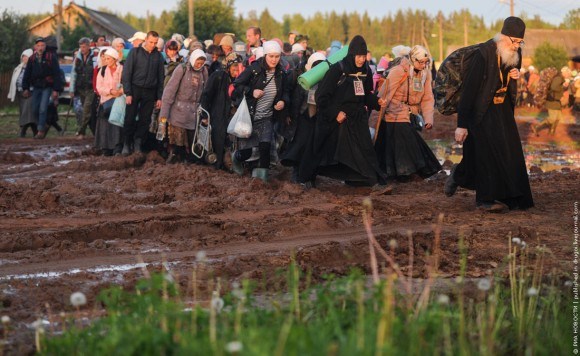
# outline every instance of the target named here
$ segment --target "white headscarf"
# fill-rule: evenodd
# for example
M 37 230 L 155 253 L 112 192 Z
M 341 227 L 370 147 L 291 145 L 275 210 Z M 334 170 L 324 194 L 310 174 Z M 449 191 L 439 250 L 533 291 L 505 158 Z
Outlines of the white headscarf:
M 314 63 L 314 62 L 318 61 L 322 61 L 326 60 L 326 56 L 322 53 L 318 52 L 314 52 L 309 58 L 305 66 L 306 71 L 309 71 Z
M 195 49 L 197 50 L 192 51 L 189 58 L 189 61 L 193 69 L 197 59 L 202 58 L 205 60 L 207 60 L 207 59 L 206 55 L 203 50 L 199 49 Z
M 263 47 L 264 55 L 266 55 L 272 53 L 276 53 L 280 54 L 282 53 L 282 49 L 279 44 L 275 41 L 267 41 L 263 43 Z
M 30 58 L 32 56 L 33 52 L 33 50 L 31 49 L 27 49 L 23 51 L 21 55 L 21 59 L 24 55 L 25 56 Z

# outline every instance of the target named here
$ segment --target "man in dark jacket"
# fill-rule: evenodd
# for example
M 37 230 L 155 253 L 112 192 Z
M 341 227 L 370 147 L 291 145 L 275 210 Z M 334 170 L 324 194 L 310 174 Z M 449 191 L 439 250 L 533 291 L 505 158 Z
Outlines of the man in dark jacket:
M 480 45 L 471 62 L 465 79 L 458 108 L 458 127 L 455 132 L 456 141 L 463 144 L 463 159 L 453 170 L 445 185 L 445 194 L 451 197 L 459 186 L 476 191 L 476 204 L 478 208 L 488 212 L 505 212 L 509 209 L 525 209 L 534 206 L 521 143 L 514 116 L 517 91 L 517 81 L 520 75 L 519 69 L 521 65 L 521 48 L 524 44 L 525 24 L 519 17 L 508 17 L 504 22 L 501 32 L 492 39 Z
M 46 51 L 46 43 L 44 38 L 38 38 L 35 42 L 35 51 L 28 61 L 23 78 L 23 96 L 26 98 L 32 96 L 33 114 L 38 117 L 38 132 L 35 138 L 43 139 L 46 134 L 46 126 L 48 105 L 50 99 L 57 100 L 59 91 L 62 91 L 63 85 L 60 75 L 60 68 L 57 55 L 51 51 Z
M 93 53 L 90 46 L 91 42 L 89 38 L 84 37 L 79 40 L 79 52 L 77 56 L 74 60 L 73 71 L 73 76 L 74 80 L 71 80 L 71 85 L 70 89 L 72 101 L 75 95 L 80 98 L 81 104 L 83 108 L 81 124 L 77 132 L 77 136 L 82 139 L 86 133 L 86 129 L 89 124 L 91 117 L 91 108 L 94 100 L 93 81 L 93 74 L 94 70 L 93 59 Z
M 127 103 L 124 127 L 124 145 L 122 153 L 125 157 L 134 151 L 140 153 L 142 144 L 145 140 L 154 106 L 160 108 L 163 91 L 164 73 L 164 60 L 157 48 L 159 37 L 158 33 L 154 31 L 149 31 L 142 46 L 131 50 L 126 60 L 122 75 L 122 83 Z

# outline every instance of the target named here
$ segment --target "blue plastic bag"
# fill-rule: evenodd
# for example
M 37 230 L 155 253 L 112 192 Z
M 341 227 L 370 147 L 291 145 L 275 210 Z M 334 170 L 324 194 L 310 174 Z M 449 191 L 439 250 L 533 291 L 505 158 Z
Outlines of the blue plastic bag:
M 111 112 L 108 119 L 109 123 L 120 127 L 124 127 L 124 122 L 126 107 L 126 95 L 122 95 L 117 97 L 112 105 Z

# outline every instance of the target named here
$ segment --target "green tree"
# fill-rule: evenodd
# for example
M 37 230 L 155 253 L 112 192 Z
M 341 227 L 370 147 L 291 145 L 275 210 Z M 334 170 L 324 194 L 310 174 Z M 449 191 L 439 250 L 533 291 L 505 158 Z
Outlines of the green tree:
M 262 37 L 269 39 L 276 38 L 276 37 L 280 38 L 284 38 L 283 33 L 282 27 L 280 23 L 274 19 L 266 8 L 260 15 L 259 20 L 259 26 L 262 32 Z
M 82 18 L 79 14 L 75 28 L 73 29 L 69 26 L 65 24 L 63 27 L 62 32 L 63 41 L 61 44 L 61 51 L 73 51 L 79 47 L 78 44 L 79 39 L 86 37 L 92 38 L 93 34 L 91 27 L 87 23 L 86 19 Z
M 3 51 L 0 51 L 0 72 L 4 72 L 15 69 L 13 68 L 20 63 L 20 56 L 23 50 L 29 47 L 30 43 L 28 36 L 24 35 L 28 33 L 27 30 L 29 23 L 27 19 L 23 16 L 4 10 L 0 17 L 0 47 Z
M 561 28 L 577 30 L 580 30 L 580 8 L 576 8 L 578 9 L 570 10 L 565 16 L 563 22 L 560 26 Z
M 544 42 L 536 48 L 534 53 L 533 60 L 534 65 L 541 70 L 548 67 L 554 67 L 559 69 L 567 64 L 568 60 L 568 56 L 565 49 L 560 46 L 554 46 L 548 42 Z
M 238 27 L 234 12 L 233 0 L 196 0 L 194 10 L 194 33 L 200 40 L 213 38 L 214 34 L 224 32 L 235 32 Z M 172 25 L 169 32 L 178 33 L 185 35 L 189 34 L 188 27 L 188 0 L 182 0 L 179 4 L 174 16 Z

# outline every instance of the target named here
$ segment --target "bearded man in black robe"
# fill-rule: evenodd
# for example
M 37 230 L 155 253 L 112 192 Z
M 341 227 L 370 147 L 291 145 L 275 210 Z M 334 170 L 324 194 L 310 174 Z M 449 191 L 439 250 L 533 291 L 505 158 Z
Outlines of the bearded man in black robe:
M 508 17 L 504 22 L 502 29 L 493 39 L 481 44 L 471 61 L 464 83 L 458 108 L 458 126 L 455 132 L 455 140 L 459 143 L 463 143 L 463 159 L 452 171 L 445 185 L 445 195 L 452 196 L 456 191 L 458 186 L 476 191 L 476 207 L 489 212 L 506 212 L 510 209 L 527 209 L 534 205 L 521 143 L 514 116 L 517 91 L 517 81 L 520 74 L 519 69 L 521 65 L 521 48 L 524 44 L 525 23 L 518 17 Z

